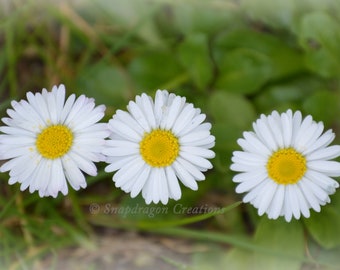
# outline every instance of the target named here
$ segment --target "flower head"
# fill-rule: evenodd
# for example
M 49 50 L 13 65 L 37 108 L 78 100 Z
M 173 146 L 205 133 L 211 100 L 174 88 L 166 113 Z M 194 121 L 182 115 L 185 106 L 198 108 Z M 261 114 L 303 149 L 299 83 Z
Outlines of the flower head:
M 109 122 L 108 126 L 112 133 L 103 152 L 107 157 L 109 165 L 105 168 L 106 172 L 117 171 L 112 178 L 116 185 L 126 192 L 131 192 L 131 197 L 136 197 L 142 190 L 142 195 L 148 204 L 152 202 L 166 204 L 169 198 L 177 200 L 181 197 L 181 191 L 178 179 L 186 186 L 193 190 L 198 190 L 197 181 L 205 180 L 204 172 L 213 167 L 207 159 L 215 157 L 214 151 L 208 149 L 214 146 L 215 137 L 210 134 L 211 123 L 203 123 L 206 117 L 200 110 L 195 108 L 182 97 L 170 94 L 165 90 L 157 90 L 154 102 L 151 97 L 144 94 L 137 96 L 135 102 L 131 100 L 127 107 L 128 112 L 119 109 Z
M 244 132 L 244 138 L 238 140 L 238 144 L 242 147 L 243 151 L 237 151 L 233 153 L 231 169 L 240 173 L 234 176 L 233 181 L 240 184 L 235 188 L 237 193 L 247 193 L 243 199 L 244 202 L 249 202 L 258 209 L 259 216 L 267 212 L 268 218 L 275 219 L 283 215 L 288 222 L 293 218 L 299 219 L 301 214 L 305 217 L 310 217 L 310 207 L 319 213 L 320 207 L 331 201 L 329 195 L 334 193 L 339 183 L 330 177 L 340 176 L 340 163 L 332 160 L 340 155 L 340 145 L 328 146 L 336 138 L 331 129 L 322 134 L 324 127 L 322 122 L 316 123 L 310 115 L 303 119 L 299 110 L 293 114 L 291 110 L 280 114 L 274 110 L 270 116 L 263 115 L 253 124 L 254 132 Z
M 6 126 L 1 126 L 0 131 L 4 134 L 0 134 L 0 160 L 9 160 L 0 167 L 1 172 L 9 171 L 10 178 L 8 183 L 13 184 L 17 182 L 21 183 L 21 190 L 28 188 L 31 193 L 38 190 L 40 196 L 57 196 L 60 190 L 65 196 L 68 192 L 67 180 L 74 190 L 86 187 L 86 182 L 82 171 L 90 175 L 97 175 L 97 170 L 94 162 L 103 161 L 104 157 L 101 153 L 105 140 L 109 133 L 105 124 L 96 123 L 104 116 L 105 106 L 101 105 L 96 107 L 93 99 L 88 98 L 83 95 L 76 99 L 74 94 L 70 95 L 65 103 L 65 88 L 63 84 L 58 87 L 54 86 L 50 93 L 45 89 L 40 93 L 27 92 L 27 100 L 12 101 L 12 109 L 7 110 L 8 117 L 1 119 Z

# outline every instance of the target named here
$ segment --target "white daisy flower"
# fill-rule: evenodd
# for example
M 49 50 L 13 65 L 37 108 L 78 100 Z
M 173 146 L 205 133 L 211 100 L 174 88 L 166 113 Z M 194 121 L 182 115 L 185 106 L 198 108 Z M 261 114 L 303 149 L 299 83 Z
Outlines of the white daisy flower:
M 58 87 L 54 86 L 50 93 L 45 89 L 40 93 L 27 92 L 27 100 L 15 101 L 11 103 L 13 109 L 6 110 L 9 117 L 1 119 L 5 125 L 0 127 L 0 131 L 5 134 L 0 134 L 0 160 L 9 160 L 0 167 L 1 172 L 9 171 L 9 184 L 21 183 L 21 190 L 28 188 L 31 193 L 38 190 L 40 197 L 49 196 L 57 197 L 59 191 L 66 196 L 68 192 L 67 180 L 73 189 L 86 188 L 85 178 L 81 170 L 88 174 L 93 176 L 98 173 L 94 162 L 102 161 L 106 158 L 101 154 L 102 149 L 109 134 L 106 124 L 96 123 L 104 116 L 105 106 L 95 106 L 94 99 L 87 98 L 83 95 L 78 98 L 73 94 L 65 101 L 65 88 L 63 84 Z
M 340 176 L 340 162 L 330 161 L 340 155 L 340 145 L 328 146 L 336 137 L 330 129 L 322 134 L 324 127 L 322 122 L 316 123 L 309 114 L 304 120 L 299 110 L 293 114 L 290 109 L 285 113 L 280 114 L 274 110 L 270 116 L 262 116 L 253 124 L 254 132 L 243 132 L 244 138 L 237 140 L 244 151 L 237 151 L 233 153 L 231 169 L 240 173 L 234 176 L 233 181 L 240 184 L 235 188 L 237 193 L 247 193 L 243 199 L 244 202 L 248 202 L 258 209 L 259 216 L 266 213 L 271 220 L 283 215 L 288 223 L 293 218 L 299 219 L 301 214 L 305 217 L 310 217 L 310 207 L 319 213 L 320 207 L 330 202 L 329 195 L 334 193 L 340 184 L 330 177 Z
M 187 187 L 193 190 L 199 189 L 196 181 L 201 181 L 205 179 L 204 172 L 213 167 L 207 159 L 215 157 L 215 153 L 208 149 L 214 146 L 215 138 L 210 133 L 211 123 L 203 123 L 206 117 L 199 109 L 195 108 L 182 97 L 170 94 L 165 90 L 157 90 L 154 102 L 151 97 L 144 94 L 137 96 L 135 102 L 131 101 L 127 106 L 128 112 L 118 110 L 109 122 L 108 126 L 112 133 L 103 152 L 107 157 L 109 165 L 105 168 L 106 172 L 118 171 L 112 176 L 116 186 L 127 192 L 131 192 L 131 198 L 136 197 L 142 190 L 142 195 L 147 204 L 161 202 L 166 205 L 169 198 L 177 200 L 181 197 L 181 191 L 178 179 Z

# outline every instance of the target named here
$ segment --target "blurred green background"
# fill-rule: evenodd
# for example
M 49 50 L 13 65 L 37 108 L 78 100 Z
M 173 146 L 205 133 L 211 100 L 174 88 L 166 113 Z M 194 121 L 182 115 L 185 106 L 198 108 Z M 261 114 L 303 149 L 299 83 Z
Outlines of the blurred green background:
M 188 261 L 163 259 L 173 269 L 340 269 L 340 192 L 331 196 L 332 202 L 307 219 L 287 223 L 281 218 L 274 221 L 259 217 L 252 206 L 243 204 L 222 214 L 177 212 L 172 211 L 178 202 L 183 207 L 213 207 L 220 209 L 241 200 L 242 196 L 234 192 L 233 174 L 229 169 L 232 151 L 239 149 L 236 141 L 262 113 L 269 113 L 273 110 L 284 111 L 289 108 L 302 111 L 304 115 L 311 114 L 316 121 L 323 121 L 327 130 L 332 129 L 337 135 L 335 143 L 340 142 L 340 2 L 335 0 L 278 0 L 274 1 L 264 0 L 144 0 L 42 1 L 0 0 L 0 116 L 5 116 L 11 100 L 24 99 L 26 91 L 39 91 L 43 88 L 51 89 L 54 84 L 64 83 L 68 93 L 85 94 L 96 99 L 96 103 L 107 105 L 105 121 L 109 120 L 117 109 L 125 109 L 129 100 L 144 92 L 153 96 L 157 89 L 165 89 L 183 96 L 206 114 L 213 126 L 212 131 L 216 138 L 214 168 L 206 173 L 206 181 L 200 183 L 197 193 L 183 187 L 183 195 L 179 202 L 171 201 L 167 206 L 168 211 L 151 216 L 146 213 L 112 214 L 105 213 L 106 205 L 117 208 L 138 207 L 148 209 L 140 195 L 135 200 L 114 186 L 112 175 L 103 173 L 104 164 L 98 164 L 99 172 L 98 177 L 87 177 L 88 189 L 55 198 L 39 198 L 36 193 L 20 192 L 19 185 L 8 186 L 8 174 L 0 174 L 0 269 L 60 269 L 58 250 L 72 246 L 82 247 L 90 253 L 96 251 L 96 238 L 109 229 L 124 232 L 139 232 L 153 237 L 170 236 L 176 239 L 190 239 L 191 243 L 205 243 L 208 247 L 202 251 L 193 251 Z M 94 204 L 99 206 L 98 214 L 91 213 L 88 208 Z M 76 269 L 93 269 L 99 265 L 94 263 Z M 46 259 L 51 257 L 53 264 L 46 263 Z

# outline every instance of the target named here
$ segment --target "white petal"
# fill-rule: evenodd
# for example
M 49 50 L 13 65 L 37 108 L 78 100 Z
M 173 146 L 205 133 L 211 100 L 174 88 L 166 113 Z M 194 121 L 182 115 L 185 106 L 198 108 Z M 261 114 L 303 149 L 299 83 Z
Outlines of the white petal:
M 30 181 L 29 188 L 29 192 L 32 193 L 37 190 L 41 192 L 40 193 L 39 195 L 42 197 L 45 196 L 43 192 L 44 191 L 39 189 L 43 189 L 43 186 L 46 181 L 50 181 L 50 171 L 48 170 L 47 161 L 48 160 L 42 159 L 39 165 L 33 173 L 32 178 Z
M 183 136 L 191 132 L 197 127 L 205 120 L 206 116 L 205 114 L 197 114 L 189 123 L 189 124 L 178 133 L 178 136 Z M 196 110 L 196 115 L 197 113 L 197 108 Z
M 61 113 L 63 109 L 65 100 L 65 96 L 66 90 L 64 85 L 62 84 L 57 88 L 58 87 L 53 87 L 52 91 L 56 90 L 55 97 L 56 109 L 58 113 L 57 116 L 57 121 L 55 122 L 62 123 L 64 122 L 61 119 Z
M 168 180 L 166 176 L 166 174 L 164 168 L 158 168 L 157 170 L 158 174 L 159 188 L 160 200 L 163 204 L 167 204 L 168 202 L 169 197 Z
M 237 186 L 235 191 L 238 193 L 242 193 L 250 191 L 252 189 L 261 183 L 261 182 L 266 180 L 267 178 L 267 182 L 269 182 L 271 181 L 268 181 L 267 176 L 265 173 L 261 172 L 257 174 L 252 174 L 251 178 L 245 181 L 244 181 Z
M 145 200 L 146 204 L 150 204 L 153 200 L 153 172 L 151 169 L 149 177 L 146 182 L 143 188 L 142 189 L 142 195 Z
M 160 184 L 158 172 L 157 170 L 152 170 L 150 176 L 151 183 L 152 187 L 152 199 L 151 201 L 156 204 L 160 201 L 160 193 L 159 193 L 161 182 Z
M 232 161 L 235 163 L 247 164 L 261 166 L 265 166 L 265 165 L 267 162 L 267 158 L 263 156 L 259 155 L 255 153 L 251 153 L 238 151 L 234 151 L 233 154 Z
M 124 183 L 125 182 L 132 178 L 135 178 L 136 176 L 140 171 L 144 165 L 145 164 L 143 161 L 139 160 L 133 160 L 123 166 L 120 170 L 116 172 L 113 178 L 117 187 L 121 187 Z
M 280 119 L 281 119 L 279 114 L 275 111 L 271 114 L 273 115 L 268 116 L 267 121 L 268 119 L 268 126 L 270 127 L 270 131 L 271 129 L 275 141 L 279 148 L 283 148 L 284 146 L 283 130 L 282 129 Z
M 149 124 L 152 129 L 155 129 L 156 127 L 156 120 L 154 114 L 154 110 L 152 100 L 150 97 L 145 94 L 142 94 L 141 97 L 141 104 L 144 112 Z
M 291 140 L 292 144 L 290 145 L 293 145 L 295 141 L 297 135 L 300 129 L 302 120 L 302 115 L 300 111 L 296 111 L 293 116 L 292 123 L 293 124 L 292 131 L 292 136 Z
M 73 121 L 78 117 L 76 117 L 85 105 L 91 108 L 94 106 L 94 103 L 87 104 L 87 98 L 83 95 L 82 95 L 78 97 L 73 104 L 64 122 L 65 125 L 69 126 L 73 126 L 75 122 Z
M 316 212 L 320 212 L 320 205 L 318 200 L 313 193 L 308 184 L 306 184 L 307 179 L 303 178 L 297 184 L 304 195 L 304 196 L 309 204 Z
M 282 129 L 283 135 L 282 133 L 284 143 L 284 147 L 288 147 L 291 145 L 292 141 L 292 127 L 293 129 L 292 116 L 291 111 L 284 113 L 281 115 L 281 121 Z
M 307 163 L 307 167 L 311 169 L 319 172 L 324 173 L 329 176 L 340 176 L 340 163 L 335 161 L 329 161 L 320 160 L 316 161 L 310 161 Z
M 302 192 L 299 187 L 300 186 L 296 186 L 295 192 L 296 192 L 297 197 L 300 208 L 300 210 L 303 216 L 307 218 L 310 216 L 309 205 Z
M 66 195 L 68 191 L 65 175 L 63 171 L 62 163 L 60 159 L 58 159 L 51 162 L 51 179 L 47 188 L 47 190 L 48 194 L 54 197 L 56 197 L 59 191 L 61 191 L 63 195 Z
M 132 160 L 134 160 L 136 161 L 140 159 L 140 157 L 136 156 L 125 156 L 127 157 L 122 157 L 116 158 L 113 160 L 108 160 L 108 161 L 110 164 L 109 165 L 105 167 L 105 172 L 112 172 L 118 170 L 124 166 L 124 165 L 128 163 Z
M 172 128 L 173 133 L 176 135 L 178 135 L 185 127 L 189 125 L 190 121 L 192 121 L 192 120 L 196 113 L 195 109 L 194 109 L 192 104 L 186 104 L 185 106 L 179 115 L 176 122 L 174 124 Z
M 15 127 L 1 126 L 0 129 L 1 132 L 12 135 L 33 137 L 34 139 L 35 135 L 32 131 L 31 131 L 24 129 L 20 127 Z
M 324 148 L 318 149 L 308 155 L 307 159 L 311 161 L 314 160 L 327 160 L 331 159 L 336 158 L 339 156 L 340 156 L 340 146 L 338 145 L 335 145 Z
M 31 149 L 32 147 L 15 146 L 14 148 L 13 146 L 8 149 L 1 155 L 1 159 L 9 159 L 25 155 L 29 155 L 31 154 L 33 150 Z M 0 145 L 0 149 L 2 148 Z
M 333 141 L 335 137 L 334 133 L 330 130 L 328 130 L 317 139 L 313 145 L 312 145 L 304 151 L 302 153 L 303 155 L 307 155 L 311 153 L 317 149 L 322 148 L 327 146 Z
M 187 172 L 187 171 L 179 162 L 175 161 L 172 165 L 172 166 L 174 169 L 176 174 L 182 183 L 186 186 L 193 190 L 197 190 L 198 188 L 197 182 L 195 180 L 192 175 Z
M 197 156 L 184 152 L 183 152 L 179 155 L 184 159 L 185 159 L 191 163 L 200 167 L 210 169 L 213 167 L 211 163 L 211 162 L 206 159 L 199 156 Z
M 256 153 L 261 155 L 268 156 L 272 153 L 271 152 L 268 147 L 259 140 L 255 133 L 251 132 L 244 132 L 243 135 L 245 139 L 239 139 L 237 142 L 245 151 L 250 152 Z
M 232 180 L 236 183 L 240 183 L 246 181 L 250 181 L 254 178 L 259 176 L 260 175 L 267 175 L 267 173 L 266 169 L 262 168 L 255 170 L 249 172 L 239 173 L 234 176 Z
M 69 159 L 70 158 L 73 159 L 73 160 L 78 168 L 90 175 L 92 176 L 96 176 L 97 174 L 97 169 L 93 162 L 92 162 L 86 158 L 80 155 L 75 152 L 72 152 L 68 154 Z
M 268 217 L 272 219 L 276 219 L 279 217 L 283 207 L 284 202 L 285 190 L 286 185 L 277 185 L 277 188 L 275 193 L 273 197 L 273 200 L 270 207 L 268 211 Z
M 186 135 L 179 138 L 180 145 L 181 144 L 192 143 L 196 141 L 199 141 L 206 138 L 210 136 L 210 132 L 206 130 L 202 131 L 201 131 L 193 133 L 189 133 Z
M 164 124 L 164 128 L 168 130 L 170 130 L 173 126 L 177 118 L 179 113 L 182 108 L 182 102 L 181 104 L 182 98 L 178 96 L 176 96 L 173 102 L 169 108 L 168 113 L 166 118 L 166 122 Z
M 277 149 L 279 147 L 278 146 L 270 129 L 269 126 L 267 119 L 268 118 L 263 115 L 261 115 L 261 119 L 259 119 L 253 124 L 253 128 L 258 137 L 262 142 L 263 143 L 265 143 L 268 148 L 273 151 Z
M 151 127 L 147 120 L 142 111 L 135 102 L 131 101 L 130 101 L 128 106 L 127 107 L 129 111 L 134 118 L 145 131 L 149 133 L 151 131 Z
M 154 110 L 155 115 L 156 125 L 157 126 L 159 127 L 163 117 L 163 113 L 164 113 L 166 109 L 166 105 L 168 98 L 169 94 L 167 91 L 157 90 L 155 95 Z
M 137 177 L 133 186 L 131 190 L 131 197 L 133 198 L 137 196 L 143 188 L 150 174 L 151 168 L 150 166 L 145 165 L 142 169 L 140 174 Z
M 307 178 L 304 184 L 304 185 L 309 187 L 309 188 L 313 193 L 317 199 L 321 202 L 326 203 L 324 202 L 329 202 L 329 197 L 327 192 L 325 192 L 325 190 L 321 188 L 313 182 Z
M 296 190 L 297 187 L 294 185 L 287 185 L 286 192 L 287 190 L 287 194 L 286 195 L 288 199 L 286 206 L 291 208 L 291 210 L 290 210 L 295 218 L 298 219 L 300 218 L 301 214 L 300 210 L 299 201 L 297 197 Z M 287 216 L 287 213 L 288 209 L 287 208 L 285 217 L 288 222 L 290 221 L 290 218 L 286 218 L 291 216 L 289 212 Z
M 125 140 L 117 140 L 112 139 L 105 141 L 105 146 L 108 147 L 123 147 L 134 148 L 138 148 L 139 146 L 139 144 L 138 143 Z
M 60 122 L 63 124 L 65 124 L 65 121 L 69 115 L 70 111 L 71 111 L 74 104 L 76 98 L 75 94 L 71 94 L 67 99 L 63 108 L 63 109 L 60 114 Z
M 109 122 L 109 129 L 113 132 L 118 134 L 124 138 L 128 139 L 132 141 L 137 142 L 141 140 L 141 136 L 133 129 L 124 123 L 121 122 L 115 119 L 111 119 Z
M 268 212 L 268 210 L 275 194 L 278 185 L 272 181 L 266 181 L 265 192 L 262 194 L 260 203 L 258 207 L 258 213 L 261 217 L 265 212 Z
M 249 163 L 250 164 L 232 163 L 234 164 L 231 164 L 230 168 L 232 171 L 241 172 L 245 172 L 250 173 L 254 171 L 263 169 L 263 166 L 258 166 L 257 164 L 253 164 Z
M 335 191 L 335 189 L 339 187 L 339 183 L 333 179 L 323 174 L 316 171 L 309 170 L 305 173 L 305 177 L 323 189 L 329 194 L 333 194 Z
M 251 190 L 250 191 L 250 192 L 245 195 L 243 199 L 243 202 L 248 203 L 246 202 L 251 202 L 256 198 L 261 195 L 261 192 L 267 181 L 263 181 L 261 182 Z
M 104 117 L 105 107 L 104 105 L 100 105 L 93 109 L 87 111 L 84 109 L 79 112 L 77 116 L 77 121 L 76 125 L 72 128 L 74 132 L 90 127 L 99 121 Z M 94 103 L 90 103 L 93 104 L 94 107 Z
M 181 197 L 181 191 L 179 183 L 174 171 L 172 167 L 169 166 L 165 168 L 166 176 L 168 180 L 169 193 L 170 197 L 176 200 L 180 199 Z
M 195 180 L 200 181 L 204 180 L 205 178 L 204 174 L 195 166 L 190 162 L 186 161 L 188 160 L 183 159 L 180 157 L 179 156 L 176 160 L 192 175 L 195 179 Z
M 214 151 L 200 147 L 190 146 L 181 146 L 180 150 L 183 152 L 187 152 L 192 154 L 195 155 L 200 156 L 204 158 L 214 158 L 215 156 L 215 155 Z
M 103 154 L 110 156 L 126 156 L 135 155 L 139 154 L 140 150 L 138 148 L 122 147 L 109 147 L 111 148 L 106 148 L 102 150 Z
M 280 216 L 284 216 L 285 220 L 288 222 L 290 222 L 292 218 L 293 214 L 291 205 L 289 193 L 288 188 L 288 184 L 285 189 L 284 204 L 282 209 L 282 213 L 281 211 Z
M 126 124 L 131 128 L 135 130 L 140 136 L 144 136 L 143 135 L 145 131 L 140 125 L 130 114 L 126 112 L 121 110 L 117 110 L 116 113 L 115 118 L 122 122 Z
M 188 146 L 199 147 L 210 148 L 214 146 L 215 138 L 214 136 L 210 135 L 209 136 L 204 138 L 200 140 L 193 140 L 191 141 L 189 140 L 185 143 L 181 142 L 180 141 L 181 145 Z
M 46 97 L 47 106 L 48 106 L 50 120 L 52 124 L 57 124 L 58 122 L 58 115 L 57 106 L 55 98 L 56 97 L 52 94 L 48 94 Z
M 62 160 L 62 162 L 66 178 L 74 190 L 78 190 L 81 188 L 85 188 L 87 184 L 86 183 L 85 178 L 83 174 L 77 166 L 75 162 L 70 158 L 66 154 L 61 160 Z

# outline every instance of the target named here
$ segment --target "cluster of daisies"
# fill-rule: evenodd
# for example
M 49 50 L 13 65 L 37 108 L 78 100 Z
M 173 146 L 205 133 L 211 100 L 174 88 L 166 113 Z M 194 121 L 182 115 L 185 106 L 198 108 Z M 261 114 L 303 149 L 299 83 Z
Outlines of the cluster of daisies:
M 70 186 L 75 190 L 86 187 L 85 173 L 92 176 L 97 174 L 96 162 L 107 162 L 105 172 L 114 173 L 112 178 L 116 186 L 135 197 L 141 193 L 147 204 L 153 202 L 167 204 L 169 199 L 177 200 L 181 198 L 181 184 L 193 190 L 199 189 L 197 182 L 205 179 L 204 172 L 213 167 L 209 159 L 214 158 L 215 154 L 211 149 L 215 143 L 215 138 L 211 133 L 211 124 L 205 121 L 207 117 L 184 98 L 164 90 L 157 90 L 155 99 L 145 94 L 138 96 L 127 105 L 127 111 L 117 110 L 108 123 L 99 123 L 105 114 L 105 105 L 95 105 L 95 100 L 82 95 L 77 98 L 74 94 L 66 98 L 65 85 L 53 86 L 52 92 L 43 89 L 41 93 L 27 92 L 27 100 L 11 101 L 12 108 L 7 110 L 8 117 L 1 118 L 4 125 L 0 127 L 0 160 L 5 160 L 0 168 L 0 172 L 9 172 L 9 184 L 20 183 L 20 190 L 38 191 L 41 197 L 48 196 L 56 197 L 59 192 L 66 195 Z M 237 184 L 236 193 L 246 193 L 242 201 L 250 203 L 257 208 L 259 215 L 267 214 L 272 220 L 284 215 L 286 220 L 299 219 L 301 215 L 309 217 L 311 208 L 318 212 L 321 206 L 331 201 L 329 195 L 333 194 L 339 185 L 332 177 L 340 176 L 340 163 L 331 160 L 340 156 L 340 145 L 329 146 L 336 136 L 331 130 L 325 131 L 322 122 L 316 123 L 310 115 L 303 119 L 300 112 L 289 110 L 281 114 L 275 111 L 269 116 L 262 115 L 253 125 L 253 131 L 243 133 L 243 137 L 237 141 L 242 150 L 233 152 L 231 169 L 237 173 L 232 180 Z

